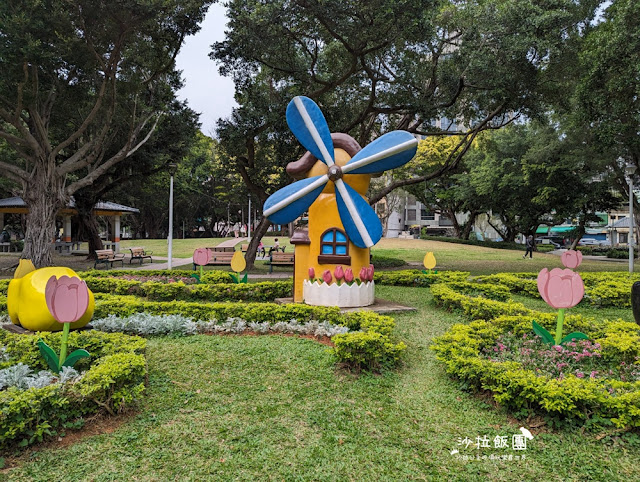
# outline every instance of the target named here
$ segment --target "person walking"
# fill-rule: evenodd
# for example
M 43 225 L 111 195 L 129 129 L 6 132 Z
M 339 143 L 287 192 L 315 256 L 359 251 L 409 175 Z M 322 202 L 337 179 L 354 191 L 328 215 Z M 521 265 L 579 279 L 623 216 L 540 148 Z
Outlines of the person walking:
M 534 239 L 532 235 L 529 235 L 526 240 L 526 250 L 524 255 L 523 256 L 524 260 L 525 258 L 526 260 L 527 254 L 529 254 L 531 260 L 532 258 L 533 252 L 535 245 Z

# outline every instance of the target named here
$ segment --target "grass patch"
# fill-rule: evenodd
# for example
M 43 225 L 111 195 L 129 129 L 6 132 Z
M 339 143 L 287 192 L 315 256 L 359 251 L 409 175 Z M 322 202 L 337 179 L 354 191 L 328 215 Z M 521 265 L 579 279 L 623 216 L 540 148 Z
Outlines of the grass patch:
M 635 462 L 639 453 L 637 436 L 597 437 L 570 430 L 538 434 L 529 443 L 525 461 L 482 460 L 462 461 L 449 453 L 455 447 L 464 455 L 501 455 L 501 449 L 475 449 L 475 444 L 466 449 L 457 445 L 458 438 L 503 435 L 517 434 L 522 423 L 461 389 L 458 383 L 447 376 L 428 346 L 432 338 L 445 332 L 459 317 L 434 308 L 428 288 L 377 287 L 377 296 L 418 307 L 419 312 L 395 316 L 398 334 L 409 346 L 404 368 L 378 376 L 351 377 L 334 371 L 333 363 L 325 347 L 311 340 L 278 336 L 247 337 L 225 336 L 162 337 L 149 340 L 148 353 L 150 381 L 147 398 L 139 413 L 112 434 L 93 436 L 67 448 L 40 448 L 22 455 L 15 468 L 4 471 L 5 478 L 16 480 L 101 480 L 128 479 L 134 472 L 139 479 L 157 480 L 180 479 L 213 479 L 396 480 L 416 479 L 475 480 L 481 477 L 496 480 L 615 480 L 640 478 L 640 468 Z M 596 317 L 602 311 L 588 308 Z

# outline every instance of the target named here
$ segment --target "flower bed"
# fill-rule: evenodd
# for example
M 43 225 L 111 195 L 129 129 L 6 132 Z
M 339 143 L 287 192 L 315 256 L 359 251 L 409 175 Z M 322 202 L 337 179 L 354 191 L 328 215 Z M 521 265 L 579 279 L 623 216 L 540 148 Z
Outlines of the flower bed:
M 552 329 L 553 320 L 542 321 L 539 317 L 521 316 L 503 316 L 490 321 L 478 320 L 466 325 L 457 324 L 444 335 L 434 340 L 432 347 L 440 361 L 445 363 L 447 372 L 466 382 L 472 388 L 491 391 L 497 402 L 523 415 L 533 411 L 543 411 L 554 421 L 568 420 L 597 426 L 640 427 L 640 384 L 637 364 L 640 346 L 640 330 L 637 324 L 620 321 L 595 322 L 576 317 L 567 317 L 565 327 L 586 333 L 592 341 L 577 343 L 558 350 L 535 340 L 531 342 L 531 324 L 534 319 Z
M 395 367 L 406 349 L 406 345 L 396 340 L 392 333 L 395 323 L 391 317 L 379 315 L 371 312 L 361 312 L 341 313 L 337 307 L 319 307 L 300 304 L 248 303 L 201 303 L 180 301 L 174 302 L 162 302 L 142 301 L 132 296 L 118 296 L 97 294 L 95 318 L 114 316 L 125 318 L 138 313 L 146 313 L 158 315 L 178 315 L 189 318 L 194 322 L 209 323 L 209 331 L 216 331 L 212 326 L 220 323 L 211 320 L 220 320 L 239 319 L 247 323 L 267 323 L 274 326 L 280 323 L 291 323 L 294 319 L 296 324 L 325 324 L 343 326 L 349 329 L 349 333 L 339 333 L 331 338 L 334 345 L 332 351 L 338 364 L 350 370 L 358 372 L 363 370 L 378 371 Z
M 72 332 L 69 336 L 69 346 L 71 350 L 79 348 L 88 349 L 92 358 L 79 361 L 76 366 L 77 376 L 60 377 L 47 375 L 45 362 L 41 357 L 36 343 L 40 338 L 57 351 L 60 347 L 61 333 L 41 333 L 39 337 L 13 334 L 0 329 L 0 344 L 3 354 L 0 365 L 6 380 L 12 378 L 16 382 L 0 390 L 0 450 L 16 445 L 26 446 L 57 434 L 67 428 L 81 426 L 86 416 L 102 411 L 115 413 L 138 400 L 144 390 L 144 384 L 147 372 L 144 354 L 146 343 L 144 339 L 121 334 L 110 334 L 93 331 Z
M 565 319 L 565 332 L 584 332 L 590 340 L 573 340 L 562 346 L 555 346 L 544 343 L 532 331 L 533 320 L 549 331 L 554 329 L 556 314 L 537 312 L 512 301 L 498 301 L 479 296 L 466 286 L 457 287 L 453 284 L 434 284 L 431 288 L 436 303 L 441 307 L 460 310 L 471 323 L 454 325 L 446 334 L 434 340 L 432 348 L 446 365 L 447 371 L 473 388 L 491 391 L 496 401 L 522 415 L 535 411 L 543 411 L 554 421 L 576 421 L 589 425 L 627 427 L 640 427 L 640 325 L 619 320 L 613 321 L 597 321 L 577 315 L 568 315 Z M 502 278 L 515 283 L 519 276 L 494 275 L 483 279 L 484 283 Z M 590 283 L 597 283 L 598 276 L 588 276 Z

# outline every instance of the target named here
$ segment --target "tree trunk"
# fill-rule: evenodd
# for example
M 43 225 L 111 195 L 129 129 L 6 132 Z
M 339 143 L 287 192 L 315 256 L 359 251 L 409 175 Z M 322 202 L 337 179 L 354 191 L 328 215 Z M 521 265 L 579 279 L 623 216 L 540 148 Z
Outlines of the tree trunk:
M 584 216 L 579 220 L 578 230 L 576 234 L 576 236 L 572 244 L 571 245 L 570 249 L 575 250 L 579 242 L 585 233 L 585 231 L 586 217 Z
M 470 211 L 468 220 L 464 223 L 461 235 L 461 239 L 468 240 L 470 236 L 472 228 L 478 215 L 481 213 L 477 212 L 471 212 Z
M 81 239 L 80 236 L 88 241 L 89 249 L 88 259 L 95 259 L 95 251 L 103 249 L 103 244 L 99 234 L 99 230 L 96 218 L 93 212 L 93 207 L 97 201 L 91 196 L 84 197 L 80 190 L 75 194 L 76 208 L 78 212 L 80 226 L 78 233 L 78 239 Z
M 262 238 L 266 234 L 267 230 L 271 223 L 267 218 L 263 216 L 259 224 L 257 225 L 254 233 L 252 233 L 252 237 L 247 250 L 245 257 L 246 262 L 247 266 L 247 270 L 253 269 L 258 246 Z
M 447 217 L 451 220 L 455 234 L 455 238 L 461 239 L 462 231 L 462 229 L 460 225 L 457 220 L 455 211 L 454 210 L 449 208 L 445 208 L 444 210 L 446 214 Z
M 80 227 L 78 235 L 82 234 L 83 238 L 88 241 L 89 252 L 88 259 L 96 259 L 95 251 L 100 250 L 104 248 L 99 232 L 98 225 L 95 217 L 92 212 L 87 213 L 79 210 L 79 217 Z
M 21 258 L 31 260 L 36 268 L 51 266 L 53 245 L 52 243 L 55 239 L 56 229 L 55 220 L 57 212 L 66 205 L 61 181 L 57 179 L 49 179 L 46 175 L 46 169 L 38 169 L 32 179 L 23 186 L 23 197 L 29 209 L 26 222 L 25 243 Z

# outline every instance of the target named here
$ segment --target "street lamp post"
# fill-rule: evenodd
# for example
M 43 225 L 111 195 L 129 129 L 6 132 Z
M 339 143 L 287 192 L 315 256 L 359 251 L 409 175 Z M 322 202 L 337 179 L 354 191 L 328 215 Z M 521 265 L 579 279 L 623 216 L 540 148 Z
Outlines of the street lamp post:
M 628 165 L 625 169 L 625 173 L 627 174 L 629 186 L 629 233 L 628 237 L 629 257 L 629 273 L 634 273 L 634 228 L 635 226 L 633 209 L 634 205 L 633 180 L 633 176 L 637 168 L 635 165 Z
M 173 196 L 174 180 L 174 176 L 177 170 L 177 164 L 172 162 L 168 165 L 170 176 L 170 182 L 169 205 L 169 222 L 168 245 L 168 269 L 171 270 L 172 268 L 172 255 L 173 233 Z
M 252 242 L 251 241 L 251 197 L 252 196 L 248 195 L 248 225 L 247 229 L 248 239 L 248 243 Z

